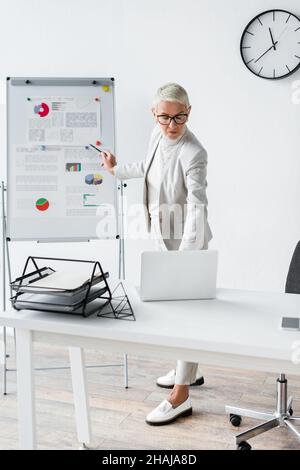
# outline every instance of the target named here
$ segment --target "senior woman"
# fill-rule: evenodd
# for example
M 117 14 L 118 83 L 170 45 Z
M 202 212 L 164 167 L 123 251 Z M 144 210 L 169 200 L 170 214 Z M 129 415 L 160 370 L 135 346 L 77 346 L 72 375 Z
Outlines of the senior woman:
M 207 153 L 201 144 L 186 125 L 191 109 L 187 92 L 180 85 L 173 83 L 168 83 L 157 90 L 152 111 L 156 124 L 151 136 L 149 146 L 147 158 L 139 162 L 121 165 L 116 165 L 116 157 L 108 152 L 102 152 L 103 166 L 120 180 L 140 177 L 144 178 L 144 202 L 148 224 L 148 228 L 157 239 L 158 249 L 177 250 L 196 250 L 208 248 L 208 243 L 212 236 L 207 220 L 206 174 L 207 158 Z M 203 377 L 197 375 L 198 364 L 179 360 L 175 369 L 157 380 L 158 385 L 167 388 L 173 388 L 167 399 L 147 415 L 146 422 L 152 425 L 163 425 L 173 422 L 180 416 L 187 416 L 192 414 L 192 405 L 189 396 L 189 385 L 203 384 Z

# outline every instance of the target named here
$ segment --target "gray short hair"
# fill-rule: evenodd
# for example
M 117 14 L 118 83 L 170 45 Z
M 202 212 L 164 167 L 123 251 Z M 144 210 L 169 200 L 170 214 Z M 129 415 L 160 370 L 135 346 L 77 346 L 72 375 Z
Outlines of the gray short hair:
M 178 102 L 185 105 L 188 108 L 190 105 L 188 95 L 186 91 L 183 87 L 176 83 L 168 83 L 158 88 L 158 89 L 154 97 L 153 106 L 155 107 L 162 101 Z

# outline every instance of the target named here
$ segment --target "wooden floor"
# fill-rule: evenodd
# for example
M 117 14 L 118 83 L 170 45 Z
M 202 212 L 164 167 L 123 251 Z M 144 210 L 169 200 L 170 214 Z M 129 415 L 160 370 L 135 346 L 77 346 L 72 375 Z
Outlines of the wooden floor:
M 124 388 L 123 367 L 105 367 L 88 370 L 89 391 L 93 432 L 93 447 L 100 449 L 235 449 L 233 435 L 258 423 L 253 420 L 245 418 L 240 428 L 232 428 L 224 411 L 225 404 L 239 405 L 256 409 L 273 410 L 275 402 L 275 376 L 270 374 L 201 366 L 205 378 L 205 386 L 190 389 L 193 405 L 193 415 L 187 418 L 183 418 L 168 426 L 154 427 L 145 424 L 145 415 L 168 395 L 168 391 L 157 387 L 155 383 L 156 378 L 174 367 L 174 363 L 129 356 L 129 390 Z M 79 445 L 76 436 L 70 370 L 35 371 L 37 410 L 38 442 L 39 449 L 77 449 Z M 16 382 L 15 372 L 8 372 L 8 396 L 0 395 L 0 449 L 16 449 L 18 445 L 17 435 Z M 277 428 L 251 440 L 254 449 L 300 449 L 300 444 L 287 430 Z M 60 348 L 35 345 L 36 367 L 62 366 L 68 363 L 68 352 Z M 122 356 L 110 356 L 93 351 L 87 351 L 86 356 L 88 364 L 117 364 L 122 362 Z M 294 415 L 300 415 L 300 377 L 289 377 L 289 392 L 294 395 Z M 9 352 L 13 354 L 13 345 L 10 337 Z M 9 361 L 9 367 L 15 367 L 12 357 Z

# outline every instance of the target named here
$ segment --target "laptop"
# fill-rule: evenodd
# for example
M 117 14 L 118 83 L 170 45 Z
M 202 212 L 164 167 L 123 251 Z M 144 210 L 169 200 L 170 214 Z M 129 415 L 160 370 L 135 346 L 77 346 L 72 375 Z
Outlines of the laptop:
M 141 281 L 140 296 L 143 301 L 162 300 L 206 299 L 214 299 L 216 296 L 216 284 L 218 257 L 218 252 L 215 250 L 202 250 L 190 251 L 147 251 L 142 253 L 141 260 Z

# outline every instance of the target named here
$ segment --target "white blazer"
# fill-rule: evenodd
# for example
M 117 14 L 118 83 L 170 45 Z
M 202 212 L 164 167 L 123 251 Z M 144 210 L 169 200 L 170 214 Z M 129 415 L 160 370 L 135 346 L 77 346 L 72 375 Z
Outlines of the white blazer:
M 168 160 L 162 174 L 159 196 L 159 205 L 169 209 L 170 225 L 170 237 L 165 238 L 166 247 L 170 250 L 188 250 L 205 249 L 208 245 L 208 241 L 213 237 L 207 219 L 207 198 L 206 194 L 207 152 L 191 131 L 187 129 L 182 139 L 180 149 L 175 157 Z M 121 180 L 144 177 L 143 200 L 148 232 L 152 226 L 147 202 L 147 173 L 162 135 L 160 128 L 156 125 L 151 135 L 146 158 L 140 161 L 116 166 L 114 172 L 116 177 Z M 178 228 L 174 224 L 171 207 L 175 204 L 182 209 L 181 228 L 181 235 L 178 235 Z M 160 219 L 160 229 L 163 223 Z

